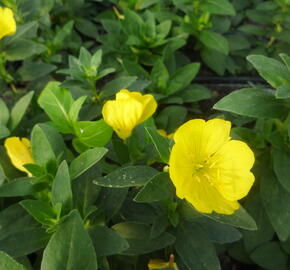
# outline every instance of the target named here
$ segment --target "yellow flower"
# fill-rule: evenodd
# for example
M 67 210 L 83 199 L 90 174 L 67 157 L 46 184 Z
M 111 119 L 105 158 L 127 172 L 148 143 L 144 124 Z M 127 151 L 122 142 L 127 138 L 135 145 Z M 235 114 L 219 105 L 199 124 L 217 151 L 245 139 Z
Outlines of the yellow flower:
M 241 206 L 237 201 L 247 195 L 254 181 L 254 176 L 250 171 L 254 163 L 254 154 L 244 141 L 230 140 L 229 136 L 231 127 L 231 122 L 220 119 L 206 121 L 198 119 L 188 121 L 184 124 L 175 132 L 174 137 L 175 144 L 172 149 L 169 162 L 169 170 L 170 176 L 176 188 L 177 196 L 188 201 L 199 211 L 205 213 L 212 213 L 212 211 L 222 214 L 231 214 Z
M 132 131 L 136 125 L 141 123 L 150 117 L 155 111 L 157 107 L 157 104 L 153 96 L 149 94 L 143 95 L 138 92 L 131 92 L 125 89 L 121 89 L 116 95 L 116 99 L 108 101 L 104 104 L 102 111 L 103 117 L 105 122 L 112 127 L 119 137 L 124 140 L 131 136 Z
M 16 30 L 16 23 L 14 19 L 13 13 L 11 9 L 7 8 L 0 7 L 0 39 L 1 39 L 5 36 L 7 36 L 15 34 Z
M 19 137 L 11 137 L 6 139 L 4 145 L 6 149 L 8 155 L 13 165 L 19 170 L 24 172 L 30 175 L 29 171 L 24 168 L 23 165 L 28 164 L 33 164 L 34 162 L 32 156 L 32 154 L 29 140 L 25 138 L 20 139 Z

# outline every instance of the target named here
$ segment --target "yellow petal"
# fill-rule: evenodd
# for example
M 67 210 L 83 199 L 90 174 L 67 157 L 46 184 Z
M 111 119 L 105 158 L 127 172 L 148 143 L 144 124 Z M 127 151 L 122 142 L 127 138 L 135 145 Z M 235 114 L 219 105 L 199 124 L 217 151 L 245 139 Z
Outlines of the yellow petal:
M 16 23 L 14 19 L 13 13 L 11 9 L 7 8 L 0 7 L 0 39 L 1 39 L 5 36 L 7 36 L 15 34 L 16 30 Z
M 138 92 L 131 92 L 125 89 L 121 89 L 116 95 L 116 100 L 112 100 L 105 103 L 102 112 L 105 122 L 113 128 L 120 138 L 125 139 L 131 136 L 132 131 L 134 127 L 144 121 L 154 113 L 156 109 L 157 104 L 152 95 L 143 95 Z
M 198 162 L 206 159 L 210 156 L 214 154 L 218 149 L 230 139 L 229 134 L 230 134 L 231 122 L 220 119 L 215 119 L 207 121 L 207 122 L 201 119 L 195 119 L 189 121 L 184 124 L 175 132 L 174 137 L 175 142 L 183 145 L 184 149 L 192 158 Z
M 8 155 L 10 159 L 12 164 L 18 169 L 24 172 L 29 174 L 29 173 L 23 166 L 23 165 L 28 164 L 32 164 L 34 163 L 30 146 L 30 142 L 28 139 L 24 138 L 21 139 L 17 137 L 10 137 L 5 140 L 4 145 L 6 149 Z
M 254 182 L 254 175 L 250 171 L 254 163 L 254 155 L 251 149 L 243 141 L 232 140 L 223 145 L 221 149 L 213 156 L 209 162 L 212 166 L 211 173 L 211 177 L 215 186 L 224 197 L 229 200 L 237 200 L 245 197 L 248 193 Z

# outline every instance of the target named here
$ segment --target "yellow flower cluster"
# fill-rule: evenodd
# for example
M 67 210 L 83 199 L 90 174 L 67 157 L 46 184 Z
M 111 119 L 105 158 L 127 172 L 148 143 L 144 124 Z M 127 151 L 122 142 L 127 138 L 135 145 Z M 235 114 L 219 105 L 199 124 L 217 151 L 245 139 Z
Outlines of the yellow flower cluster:
M 221 214 L 231 214 L 240 207 L 238 200 L 246 196 L 254 182 L 254 176 L 250 171 L 254 163 L 254 154 L 245 142 L 230 139 L 231 122 L 220 119 L 215 119 L 207 121 L 200 119 L 195 119 L 187 122 L 177 129 L 173 136 L 175 143 L 171 151 L 169 162 L 169 174 L 172 181 L 176 188 L 176 193 L 179 198 L 185 199 L 195 207 L 198 211 L 205 213 L 211 213 L 214 211 Z M 104 104 L 102 112 L 105 122 L 113 128 L 119 137 L 125 140 L 130 136 L 134 127 L 149 118 L 155 111 L 157 107 L 157 103 L 152 95 L 143 95 L 137 92 L 132 92 L 124 89 L 116 94 L 116 99 L 108 101 Z M 29 139 L 7 138 L 4 145 L 13 165 L 20 170 L 24 172 L 29 173 L 22 165 L 29 163 L 34 163 L 31 152 Z M 169 136 L 163 131 L 159 132 L 164 136 Z
M 15 34 L 16 30 L 16 23 L 14 18 L 13 13 L 11 9 L 7 8 L 0 7 L 0 41 L 3 37 L 8 36 Z

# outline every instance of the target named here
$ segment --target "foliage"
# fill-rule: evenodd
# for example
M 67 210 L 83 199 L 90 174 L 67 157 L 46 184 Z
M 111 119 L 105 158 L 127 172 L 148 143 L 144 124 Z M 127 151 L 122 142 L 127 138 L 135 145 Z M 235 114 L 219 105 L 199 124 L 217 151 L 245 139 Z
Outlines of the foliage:
M 238 267 L 236 263 L 256 265 L 262 269 L 288 269 L 290 229 L 290 186 L 289 182 L 290 136 L 289 100 L 290 94 L 290 48 L 289 44 L 290 2 L 286 0 L 128 0 L 73 0 L 0 0 L 0 89 L 1 93 L 0 104 L 0 268 L 4 270 L 19 269 L 39 269 L 44 270 L 73 269 L 111 270 L 124 269 L 223 269 Z M 172 176 L 173 166 L 168 168 L 173 149 L 177 148 L 177 140 L 173 133 L 187 121 L 196 118 L 219 118 L 232 122 L 231 141 L 244 141 L 253 150 L 256 160 L 252 171 L 256 179 L 252 189 L 246 197 L 250 185 L 234 201 L 238 210 L 223 214 L 195 208 L 179 191 Z M 232 92 L 217 101 L 217 93 L 198 82 L 198 78 L 227 75 L 258 75 L 265 79 L 265 85 L 252 85 Z M 2 26 L 2 6 L 13 10 L 17 31 L 13 25 L 4 33 Z M 183 152 L 187 153 L 197 135 L 190 131 L 186 146 Z M 223 183 L 220 194 L 232 185 Z M 182 163 L 187 158 L 175 158 Z M 127 131 L 120 137 L 122 127 Z M 216 129 L 210 134 L 218 135 Z M 215 150 L 208 159 L 215 156 Z

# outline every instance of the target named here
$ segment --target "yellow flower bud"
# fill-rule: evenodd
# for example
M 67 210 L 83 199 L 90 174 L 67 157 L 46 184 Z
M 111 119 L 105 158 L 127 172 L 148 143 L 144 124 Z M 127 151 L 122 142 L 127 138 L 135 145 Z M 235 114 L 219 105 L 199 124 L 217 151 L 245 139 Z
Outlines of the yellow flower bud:
M 143 95 L 138 92 L 131 92 L 125 89 L 121 89 L 116 95 L 116 99 L 108 101 L 104 104 L 102 111 L 103 117 L 105 122 L 112 127 L 119 137 L 124 140 L 131 136 L 132 131 L 134 127 L 146 120 L 154 113 L 157 107 L 157 104 L 153 96 L 149 94 Z
M 16 30 L 16 23 L 13 15 L 13 11 L 11 9 L 7 8 L 0 7 L 0 39 L 4 38 L 3 37 L 15 34 Z
M 29 171 L 24 168 L 23 165 L 28 164 L 33 164 L 34 162 L 32 156 L 32 154 L 29 140 L 25 138 L 20 139 L 19 137 L 11 137 L 6 139 L 4 145 L 6 149 L 8 155 L 10 159 L 12 164 L 19 170 L 24 172 L 30 175 Z

